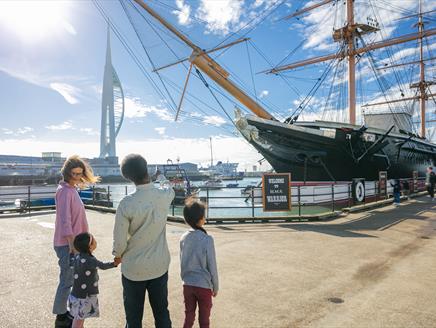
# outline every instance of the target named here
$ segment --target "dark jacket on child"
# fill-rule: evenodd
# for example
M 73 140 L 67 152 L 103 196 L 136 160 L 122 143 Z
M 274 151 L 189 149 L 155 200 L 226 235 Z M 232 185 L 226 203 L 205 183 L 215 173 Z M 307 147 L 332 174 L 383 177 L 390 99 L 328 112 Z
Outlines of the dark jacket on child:
M 99 293 L 98 287 L 98 283 L 99 277 L 97 272 L 97 268 L 104 270 L 110 269 L 115 267 L 113 262 L 104 263 L 98 260 L 93 256 L 89 254 L 85 253 L 81 253 L 75 256 L 73 264 L 74 270 L 74 278 L 72 291 L 71 293 L 74 297 L 83 299 L 91 295 L 95 295 Z

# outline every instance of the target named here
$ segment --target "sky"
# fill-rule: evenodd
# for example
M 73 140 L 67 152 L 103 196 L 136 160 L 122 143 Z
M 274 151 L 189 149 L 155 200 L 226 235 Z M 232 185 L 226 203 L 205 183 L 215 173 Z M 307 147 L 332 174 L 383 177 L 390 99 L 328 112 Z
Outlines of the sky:
M 15 1 L 1 0 L 0 5 L 0 154 L 40 156 L 42 151 L 60 151 L 64 157 L 75 154 L 90 158 L 98 156 L 103 74 L 105 59 L 108 18 L 111 23 L 112 63 L 120 79 L 125 97 L 125 118 L 117 139 L 117 155 L 121 158 L 131 152 L 140 153 L 151 163 L 162 163 L 170 159 L 207 166 L 210 162 L 210 144 L 213 150 L 213 159 L 240 163 L 240 170 L 251 170 L 263 158 L 239 135 L 232 122 L 235 106 L 249 112 L 205 76 L 206 81 L 213 89 L 209 91 L 194 70 L 190 77 L 179 120 L 175 122 L 175 111 L 187 73 L 187 62 L 161 70 L 159 77 L 152 69 L 189 57 L 190 49 L 167 32 L 144 12 L 134 8 L 130 1 Z M 284 0 L 155 0 L 146 2 L 202 49 L 209 49 L 247 36 L 251 40 L 211 54 L 229 73 L 231 78 L 278 119 L 283 120 L 295 112 L 328 66 L 328 62 L 288 71 L 278 76 L 259 73 L 278 65 L 336 52 L 339 45 L 332 40 L 332 30 L 343 25 L 345 12 L 342 0 L 330 3 L 297 18 L 287 20 L 282 18 L 299 9 L 320 1 Z M 415 32 L 416 16 L 403 18 L 418 12 L 418 2 L 413 0 L 356 0 L 355 20 L 362 23 L 369 21 L 380 23 L 381 31 L 367 37 L 364 42 L 373 42 Z M 401 94 L 414 96 L 407 84 L 418 78 L 418 67 L 378 70 L 378 80 L 370 69 L 371 61 L 365 56 L 358 59 L 358 99 L 362 104 L 386 99 L 378 88 L 381 82 L 389 99 L 397 98 Z M 346 103 L 340 101 L 346 81 L 341 74 L 346 72 L 343 63 L 338 63 L 334 80 L 332 70 L 300 116 L 300 120 L 324 119 L 346 121 Z M 416 60 L 418 53 L 417 42 L 410 42 L 372 53 L 376 66 Z M 436 46 L 434 36 L 426 42 L 426 57 L 431 57 Z M 426 61 L 426 73 L 429 80 L 435 79 L 434 61 Z M 425 28 L 434 28 L 436 13 L 428 13 Z M 429 101 L 428 120 L 436 119 L 434 101 Z M 436 9 L 436 2 L 424 1 L 423 12 Z M 262 162 L 260 169 L 269 169 L 267 162 Z

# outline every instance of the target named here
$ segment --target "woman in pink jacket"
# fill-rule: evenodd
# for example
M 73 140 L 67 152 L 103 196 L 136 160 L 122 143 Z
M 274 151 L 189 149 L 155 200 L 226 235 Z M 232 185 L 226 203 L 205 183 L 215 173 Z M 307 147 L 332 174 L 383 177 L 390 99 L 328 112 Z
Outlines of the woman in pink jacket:
M 89 184 L 98 182 L 99 178 L 94 176 L 93 172 L 89 165 L 78 156 L 75 155 L 68 158 L 65 162 L 61 171 L 63 178 L 60 182 L 56 192 L 55 200 L 56 204 L 56 217 L 54 239 L 54 249 L 59 260 L 58 262 L 60 270 L 59 281 L 53 306 L 53 313 L 57 315 L 55 325 L 55 327 L 69 327 L 72 320 L 67 310 L 67 302 L 73 282 L 73 272 L 70 266 L 70 260 L 71 256 L 74 252 L 73 241 L 76 235 L 84 232 L 88 232 L 88 225 L 84 205 L 80 198 L 76 188 Z

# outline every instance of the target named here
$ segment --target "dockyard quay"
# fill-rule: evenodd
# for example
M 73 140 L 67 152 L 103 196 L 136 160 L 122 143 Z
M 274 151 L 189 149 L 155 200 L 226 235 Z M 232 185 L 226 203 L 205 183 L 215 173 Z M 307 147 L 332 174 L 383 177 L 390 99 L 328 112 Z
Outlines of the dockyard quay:
M 208 232 L 214 237 L 220 278 L 220 293 L 214 300 L 211 325 L 218 328 L 261 327 L 434 327 L 436 320 L 435 281 L 436 261 L 436 204 L 426 196 L 404 202 L 398 207 L 388 206 L 367 212 L 351 214 L 331 221 L 291 223 L 206 225 Z M 50 327 L 54 324 L 51 308 L 58 277 L 57 259 L 52 246 L 53 231 L 55 216 L 54 212 L 18 215 L 3 215 L 0 219 L 0 247 L 2 251 L 0 306 L 1 327 Z M 86 327 L 123 327 L 125 322 L 122 295 L 121 275 L 119 269 L 100 271 L 100 318 L 87 321 Z M 182 327 L 184 308 L 179 264 L 179 238 L 188 229 L 183 223 L 167 222 L 167 235 L 171 256 L 169 275 L 169 306 L 173 327 Z M 87 210 L 87 215 L 91 231 L 100 243 L 95 256 L 102 260 L 111 260 L 114 214 Z M 153 327 L 151 309 L 146 301 L 144 327 Z

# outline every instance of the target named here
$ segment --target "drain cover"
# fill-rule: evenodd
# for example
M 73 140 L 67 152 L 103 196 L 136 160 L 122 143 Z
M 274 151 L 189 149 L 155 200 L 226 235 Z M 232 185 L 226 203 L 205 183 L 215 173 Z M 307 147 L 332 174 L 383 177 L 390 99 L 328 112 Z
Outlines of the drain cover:
M 336 304 L 339 304 L 344 302 L 344 300 L 340 298 L 334 297 L 330 298 L 328 298 L 328 301 Z

